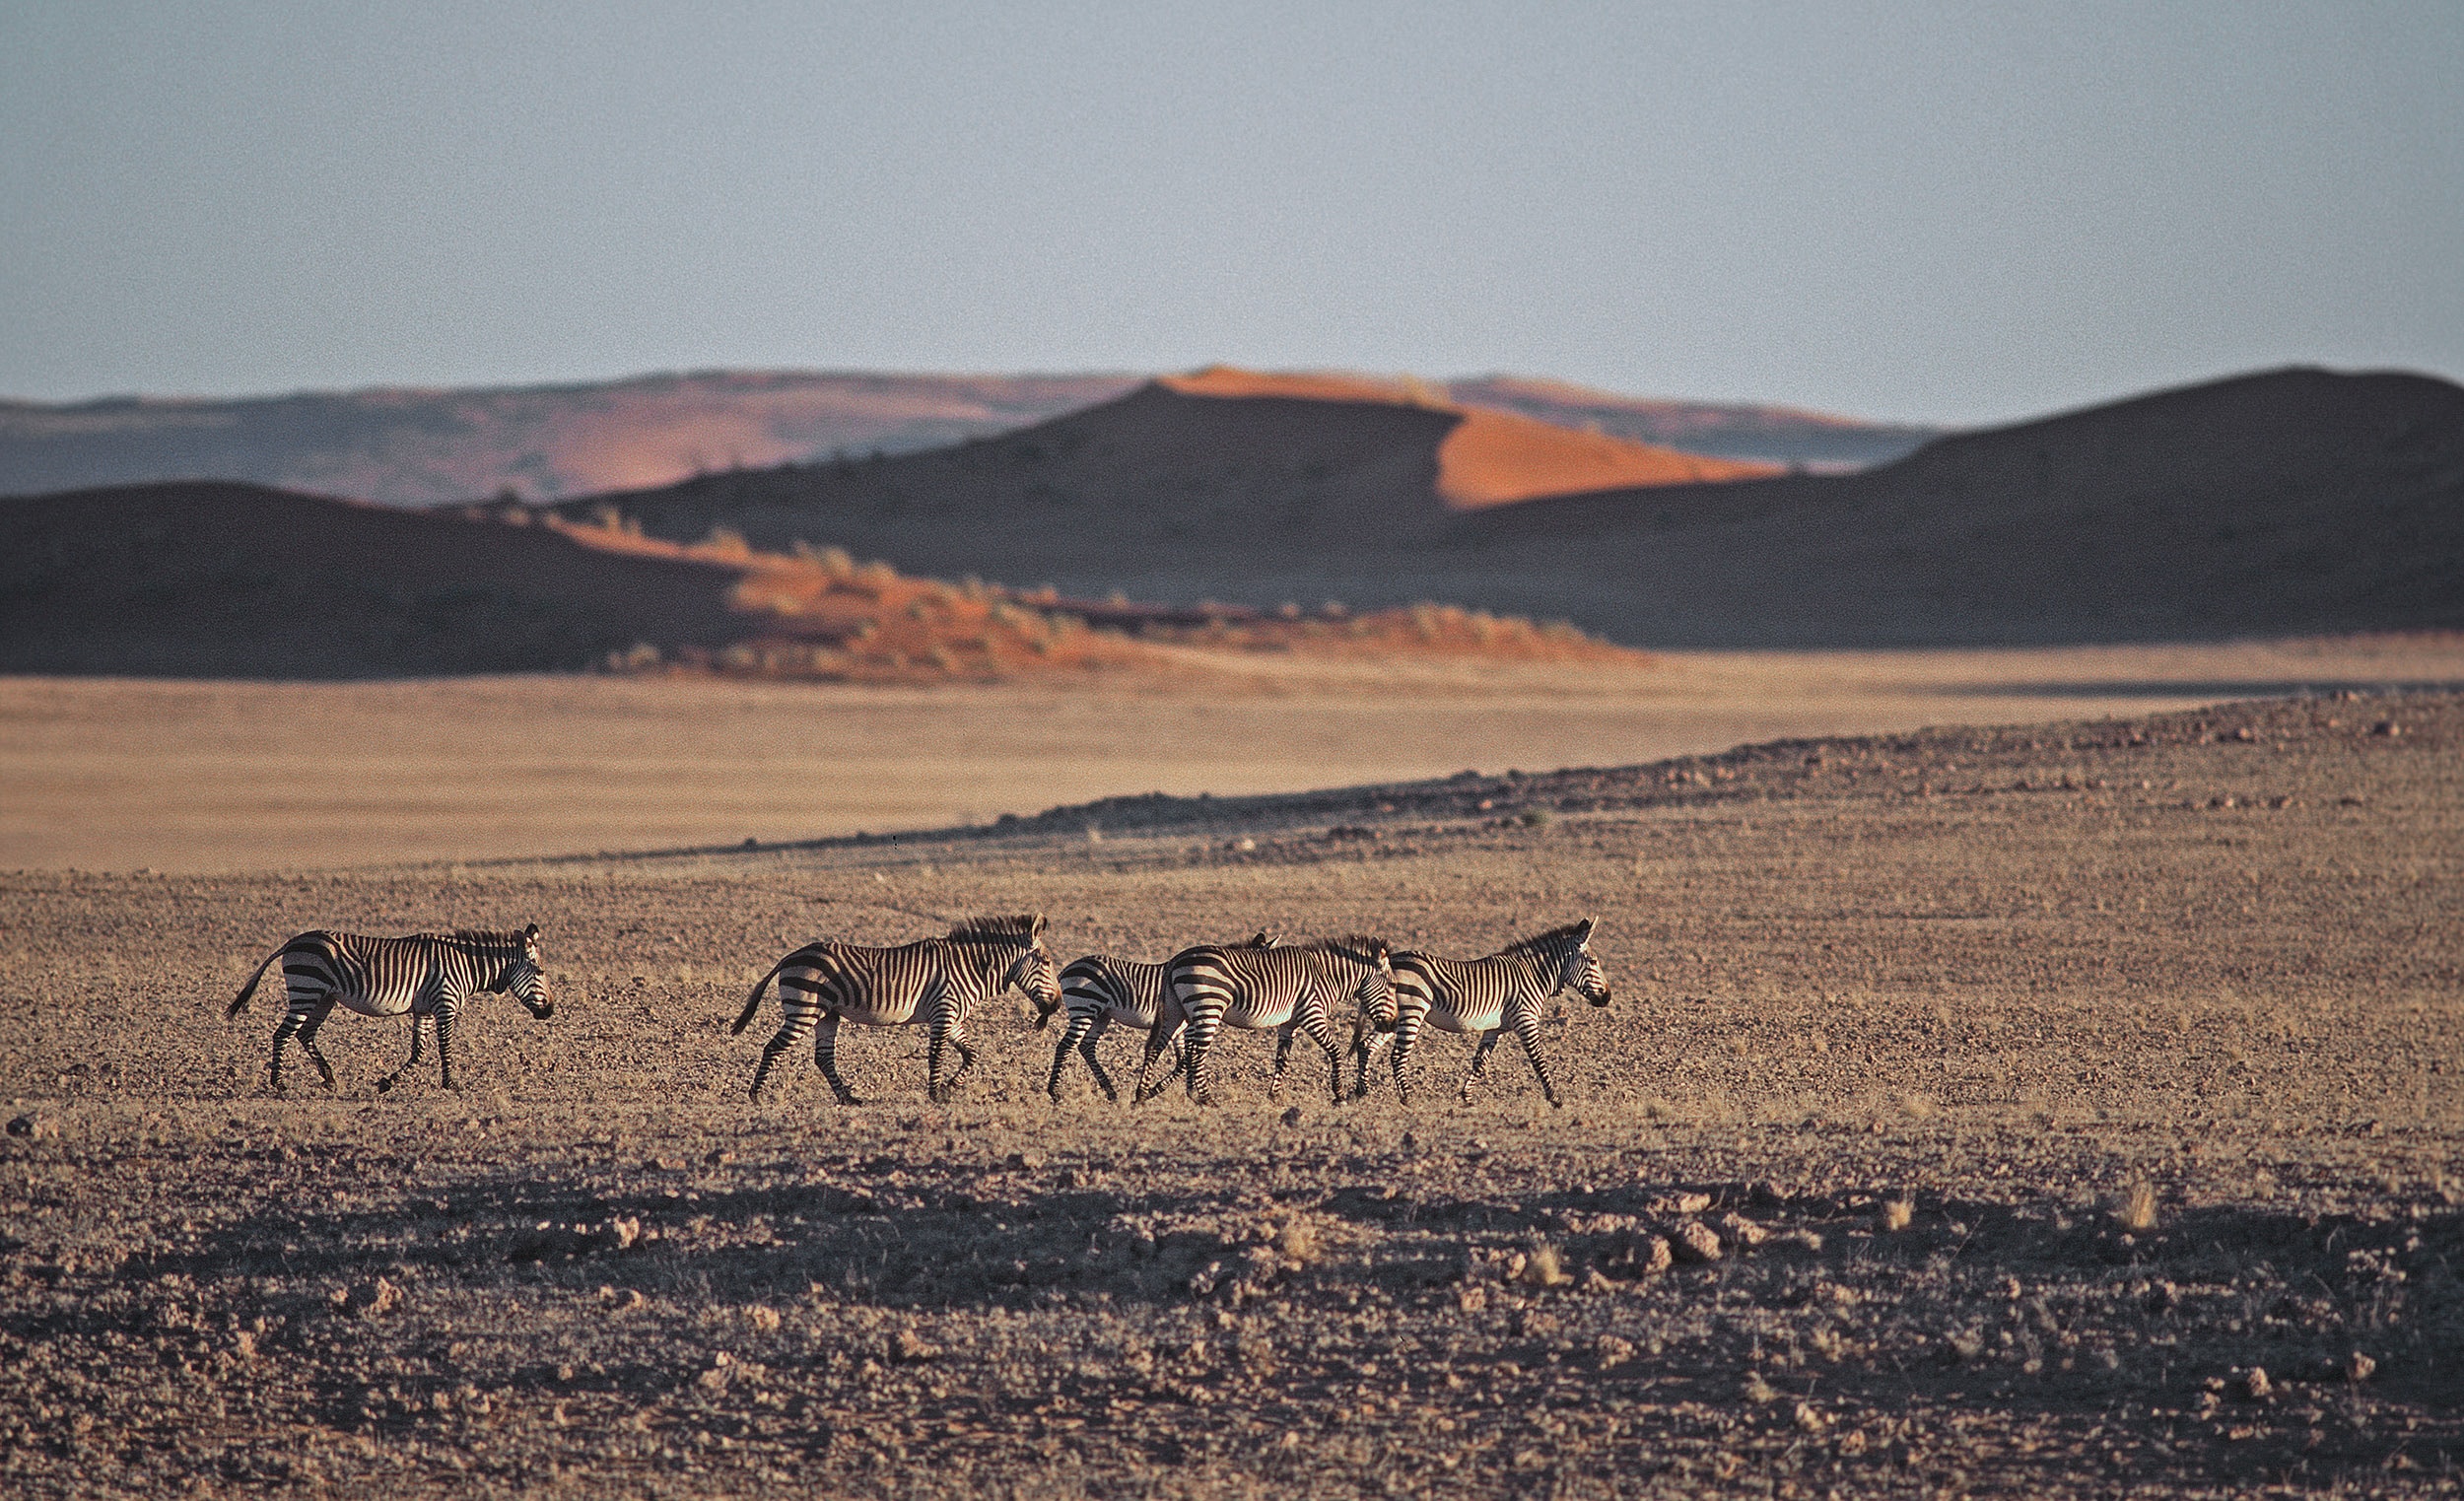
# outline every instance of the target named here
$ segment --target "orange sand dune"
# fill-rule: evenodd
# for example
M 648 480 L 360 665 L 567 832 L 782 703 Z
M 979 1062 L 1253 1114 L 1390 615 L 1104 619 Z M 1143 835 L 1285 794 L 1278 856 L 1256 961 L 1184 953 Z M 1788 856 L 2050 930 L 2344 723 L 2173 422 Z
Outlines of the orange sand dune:
M 1330 373 L 1268 374 L 1216 366 L 1183 376 L 1165 377 L 1158 382 L 1179 394 L 1223 399 L 1285 399 L 1405 405 L 1452 414 L 1459 419 L 1439 445 L 1437 492 L 1452 510 L 1475 510 L 1551 495 L 1768 477 L 1783 472 L 1774 464 L 1711 457 L 1593 432 L 1577 431 L 1507 412 L 1460 405 L 1416 382 Z

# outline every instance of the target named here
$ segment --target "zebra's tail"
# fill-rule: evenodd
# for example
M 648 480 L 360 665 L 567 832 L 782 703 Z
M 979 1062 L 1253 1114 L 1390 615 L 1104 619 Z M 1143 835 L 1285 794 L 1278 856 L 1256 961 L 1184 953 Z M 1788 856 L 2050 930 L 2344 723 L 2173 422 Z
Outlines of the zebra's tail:
M 795 956 L 799 949 L 784 957 L 756 983 L 744 1006 L 730 1028 L 731 1035 L 740 1035 L 753 1021 L 771 982 Z
M 227 1009 L 227 1019 L 234 1018 L 243 1009 L 252 996 L 265 971 L 289 946 L 288 939 L 285 945 L 279 946 L 261 962 Z

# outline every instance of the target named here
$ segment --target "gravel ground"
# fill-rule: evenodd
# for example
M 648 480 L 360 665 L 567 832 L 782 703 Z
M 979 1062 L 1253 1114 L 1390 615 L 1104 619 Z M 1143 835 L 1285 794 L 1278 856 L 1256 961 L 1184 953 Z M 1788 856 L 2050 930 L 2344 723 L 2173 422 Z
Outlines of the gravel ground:
M 2130 1494 L 2454 1494 L 2464 1454 L 2464 696 L 2428 694 L 2246 704 L 2138 720 L 1775 744 L 1640 768 L 1443 782 L 1289 798 L 1127 800 L 949 835 L 639 858 L 208 877 L 20 872 L 0 881 L 0 1489 L 27 1496 L 293 1491 L 707 1495 L 787 1484 L 849 1495 Z M 1013 995 L 978 1019 L 983 1061 L 954 1105 L 926 1104 L 919 1034 L 863 1033 L 841 1052 L 868 1106 L 841 1110 L 806 1063 L 757 1106 L 743 1092 L 775 1009 L 742 1038 L 725 1031 L 754 976 L 802 938 L 906 939 L 971 913 L 1044 910 L 1058 960 L 1098 949 L 1155 958 L 1188 941 L 1360 929 L 1461 955 L 1589 913 L 1618 996 L 1606 1013 L 1569 1005 L 1546 1028 L 1569 1105 L 1551 1112 L 1517 1057 L 1458 1104 L 1469 1045 L 1439 1036 L 1417 1098 L 1329 1106 L 1314 1065 L 1275 1089 L 1265 1039 L 1232 1037 L 1218 1106 L 1107 1104 L 1077 1069 L 1059 1108 L 1041 1094 L 1053 1041 Z M 406 1029 L 345 1015 L 323 1034 L 341 1087 L 261 1092 L 273 1002 L 226 1023 L 222 1005 L 268 948 L 313 925 L 380 932 L 531 921 L 545 928 L 558 1014 L 545 1024 L 491 996 L 466 1027 L 457 1096 L 426 1072 L 379 1098 Z

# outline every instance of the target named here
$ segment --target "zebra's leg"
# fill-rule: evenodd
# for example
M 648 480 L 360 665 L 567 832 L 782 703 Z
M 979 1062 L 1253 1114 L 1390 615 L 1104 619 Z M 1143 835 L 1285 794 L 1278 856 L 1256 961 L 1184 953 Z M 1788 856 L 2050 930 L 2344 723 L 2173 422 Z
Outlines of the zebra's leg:
M 408 1058 L 402 1065 L 376 1082 L 376 1087 L 379 1093 L 389 1092 L 403 1074 L 417 1065 L 422 1058 L 422 1030 L 425 1018 L 415 1012 L 411 1016 L 412 1024 L 411 1051 Z
M 928 1065 L 928 1098 L 936 1102 L 943 1102 L 956 1092 L 960 1081 L 974 1062 L 975 1056 L 964 1040 L 962 1019 L 943 1013 L 931 1025 L 927 1054 Z M 958 1065 L 945 1082 L 939 1077 L 944 1046 L 955 1050 L 959 1057 Z
M 1391 1061 L 1400 1100 L 1407 1105 L 1409 1101 L 1409 1077 L 1406 1070 L 1409 1055 L 1417 1040 L 1420 1018 L 1408 1012 L 1399 1016 L 1391 1054 Z
M 784 1016 L 781 1026 L 766 1045 L 749 1091 L 749 1098 L 757 1102 L 778 1059 L 798 1044 L 814 1028 L 814 1008 L 801 994 L 782 987 Z
M 1551 1108 L 1562 1108 L 1562 1103 L 1540 1050 L 1538 1012 L 1534 1010 L 1516 1018 L 1513 1028 Z
M 1275 1087 L 1279 1085 L 1287 1071 L 1289 1058 L 1298 1027 L 1297 1017 L 1277 1030 L 1277 1040 L 1272 1076 Z
M 277 1094 L 285 1092 L 282 1070 L 285 1048 L 289 1041 L 300 1032 L 308 1017 L 316 1013 L 320 1003 L 326 1003 L 325 993 L 320 991 L 313 996 L 304 996 L 295 992 L 288 997 L 285 1011 L 274 1036 L 269 1074 L 269 1089 Z
M 434 1013 L 438 1052 L 444 1088 L 449 1091 L 459 1092 L 453 1076 L 451 1045 L 458 1005 L 452 997 L 445 997 L 439 1000 Z
M 1160 1020 L 1149 1032 L 1137 1076 L 1133 1083 L 1132 1102 L 1141 1104 L 1161 1093 L 1175 1074 L 1183 1073 L 1187 1058 L 1176 1042 L 1181 1029 L 1175 1028 L 1169 1034 Z M 1173 1070 L 1150 1087 L 1148 1080 L 1155 1062 L 1168 1046 L 1173 1049 L 1175 1061 Z
M 1476 1049 L 1471 1069 L 1459 1090 L 1459 1099 L 1468 1101 L 1473 1086 L 1482 1081 L 1489 1057 L 1501 1034 L 1496 1028 L 1483 1033 Z
M 1061 1083 L 1066 1060 L 1073 1049 L 1083 1048 L 1091 1068 L 1095 1067 L 1098 1080 L 1103 1081 L 1102 1071 L 1095 1065 L 1092 1042 L 1098 1018 L 1091 1013 L 1073 1013 L 1056 1050 L 1047 1087 L 1048 1095 L 1057 1104 L 1061 1099 Z
M 1200 1105 L 1213 1104 L 1208 1063 L 1211 1048 L 1221 1024 L 1222 1011 L 1219 1005 L 1198 1009 L 1189 1020 L 1185 1054 L 1186 1086 L 1189 1097 Z
M 329 993 L 313 1010 L 302 1026 L 298 1036 L 299 1045 L 315 1066 L 325 1087 L 332 1091 L 336 1086 L 336 1077 L 329 1063 L 315 1044 L 316 1034 L 333 1010 L 334 1002 Z
M 1330 1066 L 1330 1083 L 1333 1103 L 1340 1106 L 1344 1101 L 1342 1074 L 1344 1056 L 1343 1049 L 1335 1040 L 1322 1005 L 1311 1004 L 1301 1011 L 1295 1019 L 1300 1029 L 1306 1031 L 1312 1040 L 1325 1051 Z
M 839 1071 L 836 1057 L 836 1043 L 840 1027 L 840 1017 L 836 1010 L 829 1010 L 820 1017 L 815 1042 L 816 1062 L 841 1105 L 856 1106 L 864 1103 L 848 1084 Z
M 1097 1013 L 1078 1047 L 1094 1079 L 1108 1101 L 1118 1102 L 1118 1093 L 1113 1081 L 1101 1064 L 1098 1055 L 1097 1046 L 1099 1040 L 1109 1028 L 1111 1017 Z
M 958 1055 L 958 1065 L 945 1084 L 945 1093 L 955 1093 L 977 1061 L 977 1052 L 969 1045 L 967 1033 L 968 1010 L 955 1007 L 947 1031 L 948 1044 Z

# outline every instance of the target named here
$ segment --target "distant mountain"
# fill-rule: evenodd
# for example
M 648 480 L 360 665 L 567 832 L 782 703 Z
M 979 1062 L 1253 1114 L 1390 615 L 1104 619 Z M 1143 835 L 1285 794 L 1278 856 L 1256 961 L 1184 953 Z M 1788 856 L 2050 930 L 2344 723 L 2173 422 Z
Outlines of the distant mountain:
M 532 501 L 671 484 L 701 473 L 926 449 L 1012 430 L 1118 397 L 1145 378 L 1131 375 L 975 375 L 719 372 L 569 385 L 488 389 L 383 389 L 231 400 L 121 398 L 65 404 L 0 401 L 0 495 L 183 479 L 231 479 L 411 506 L 462 503 L 510 492 Z M 1395 380 L 1426 397 L 1744 461 L 1836 467 L 1895 456 L 1925 434 L 1762 408 L 1637 401 L 1540 381 L 1493 377 L 1447 386 Z
M 798 539 L 837 544 L 911 572 L 946 577 L 968 573 L 1075 590 L 1190 598 L 1221 581 L 1233 588 L 1262 569 L 1345 573 L 1351 559 L 1385 558 L 1405 543 L 1434 543 L 1460 513 L 1544 495 L 1626 486 L 1729 482 L 1776 473 L 1774 466 L 1710 458 L 1454 404 L 1432 394 L 1345 376 L 1267 375 L 1219 368 L 1150 382 L 1118 399 L 996 438 L 901 457 L 709 475 L 671 487 L 560 503 L 567 517 L 582 520 L 615 510 L 653 535 L 688 541 L 723 526 L 761 546 L 784 547 Z
M 1336 598 L 1364 608 L 1426 597 L 1527 615 L 1557 615 L 1626 645 L 1845 646 L 2109 640 L 2464 627 L 2464 389 L 2430 376 L 2292 370 L 2245 376 L 1935 443 L 1865 474 L 1599 486 L 1583 493 L 1468 493 L 1464 455 L 1517 450 L 1474 438 L 1493 415 L 1350 385 L 1219 372 L 1149 384 L 1104 405 L 962 447 L 883 460 L 708 477 L 674 487 L 567 504 L 571 516 L 619 510 L 653 533 L 686 540 L 724 526 L 764 544 L 835 543 L 920 573 L 1054 583 L 1068 593 L 1262 603 Z M 1586 466 L 1564 430 L 1530 425 L 1523 471 L 1565 479 Z M 1660 462 L 1639 445 L 1606 466 Z
M 0 402 L 0 495 L 180 479 L 240 480 L 414 507 L 484 499 L 508 490 L 530 500 L 671 482 L 701 472 L 800 461 L 833 453 L 906 452 L 1007 430 L 1107 399 L 1137 383 L 1124 375 L 993 376 L 721 372 L 573 385 L 491 389 L 384 389 L 232 400 L 122 398 L 64 405 Z
M 808 673 L 975 672 L 989 650 L 1045 657 L 1062 621 L 1212 635 L 1215 621 L 1288 622 L 1296 641 L 1346 641 L 1365 612 L 1421 599 L 1572 622 L 1627 646 L 1839 647 L 2028 644 L 2464 628 L 2464 388 L 2427 375 L 2287 369 L 1938 440 L 1899 461 L 1855 475 L 1740 477 L 1717 460 L 1459 406 L 1426 389 L 1216 371 L 1145 384 L 1111 401 L 1013 432 L 924 453 L 712 474 L 683 484 L 536 507 L 505 502 L 421 513 L 237 485 L 180 484 L 0 500 L 0 671 L 336 675 L 578 666 L 647 642 L 666 651 L 747 651 Z M 900 576 L 991 579 L 1019 590 L 896 583 Z

